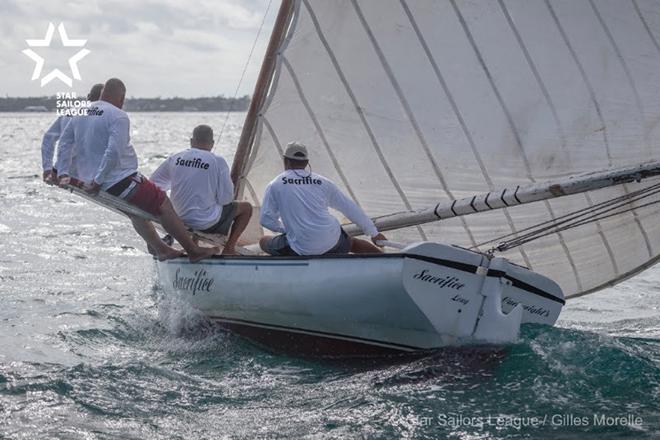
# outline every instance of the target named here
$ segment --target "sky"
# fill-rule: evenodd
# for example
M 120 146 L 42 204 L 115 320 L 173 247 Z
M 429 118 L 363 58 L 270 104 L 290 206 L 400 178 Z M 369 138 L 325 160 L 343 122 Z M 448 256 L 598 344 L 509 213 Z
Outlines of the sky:
M 168 97 L 233 96 L 270 0 L 68 0 L 0 0 L 0 96 L 40 96 L 74 92 L 84 96 L 92 85 L 116 76 L 126 82 L 128 97 Z M 251 94 L 279 6 L 280 0 L 273 0 L 238 96 Z M 26 40 L 45 39 L 49 23 L 53 23 L 55 30 L 49 47 L 30 47 Z M 40 81 L 54 69 L 59 69 L 72 80 L 72 88 L 57 78 L 42 86 Z M 58 28 L 62 22 L 68 39 L 88 40 L 82 47 L 64 47 Z M 39 78 L 32 80 L 36 62 L 21 51 L 29 49 L 45 60 Z M 91 51 L 77 62 L 81 80 L 75 79 L 68 60 L 83 49 Z

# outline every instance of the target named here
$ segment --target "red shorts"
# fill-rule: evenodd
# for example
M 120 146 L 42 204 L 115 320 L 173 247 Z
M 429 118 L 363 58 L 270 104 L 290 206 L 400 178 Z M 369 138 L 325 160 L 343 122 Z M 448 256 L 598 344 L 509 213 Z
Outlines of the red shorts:
M 160 208 L 167 197 L 165 192 L 148 179 L 142 176 L 141 180 L 131 192 L 127 200 L 127 201 L 135 206 L 156 216 L 161 216 Z

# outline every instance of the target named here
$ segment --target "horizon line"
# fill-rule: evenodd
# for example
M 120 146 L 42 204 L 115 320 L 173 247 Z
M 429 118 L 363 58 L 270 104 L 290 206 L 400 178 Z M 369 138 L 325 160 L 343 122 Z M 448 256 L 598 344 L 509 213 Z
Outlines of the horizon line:
M 247 98 L 247 99 L 251 99 L 251 94 L 246 94 L 241 96 L 235 97 L 229 97 L 222 95 L 215 95 L 188 97 L 174 96 L 162 97 L 164 96 L 147 97 L 143 97 L 127 96 L 126 99 L 152 99 L 159 100 L 182 99 L 206 99 L 211 98 L 234 99 L 239 100 Z M 4 96 L 0 96 L 0 99 L 58 99 L 56 95 L 27 96 L 10 96 L 6 95 Z M 77 99 L 81 99 L 87 96 L 85 95 L 77 95 Z

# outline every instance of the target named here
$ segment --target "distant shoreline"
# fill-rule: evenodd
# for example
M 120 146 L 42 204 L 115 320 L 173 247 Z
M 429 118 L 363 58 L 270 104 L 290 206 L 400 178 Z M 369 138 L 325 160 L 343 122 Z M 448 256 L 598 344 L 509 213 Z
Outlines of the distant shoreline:
M 185 98 L 127 98 L 123 109 L 130 112 L 245 112 L 250 104 L 250 96 L 244 96 L 236 99 L 219 96 L 215 97 Z M 54 112 L 58 107 L 58 100 L 56 96 L 49 96 L 45 97 L 8 97 L 0 98 L 0 113 L 5 112 L 23 113 Z

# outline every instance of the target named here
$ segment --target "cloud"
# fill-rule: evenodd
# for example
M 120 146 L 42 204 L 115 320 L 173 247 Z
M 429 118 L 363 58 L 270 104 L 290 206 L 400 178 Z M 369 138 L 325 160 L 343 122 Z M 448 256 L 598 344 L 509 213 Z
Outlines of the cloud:
M 33 64 L 21 51 L 27 47 L 25 39 L 43 38 L 49 22 L 65 24 L 70 38 L 88 39 L 86 47 L 92 51 L 79 65 L 83 81 L 75 84 L 77 91 L 83 92 L 93 84 L 113 76 L 123 78 L 129 87 L 129 94 L 135 96 L 178 96 L 233 95 L 269 0 L 159 0 L 125 1 L 121 0 L 77 1 L 0 0 L 0 73 L 4 81 L 0 85 L 0 94 L 14 96 L 30 96 L 56 93 L 68 89 L 56 80 L 42 89 L 36 81 L 30 81 Z M 251 93 L 279 4 L 279 0 L 273 0 L 266 24 L 257 46 L 240 95 Z M 67 59 L 54 48 L 46 48 L 54 54 L 50 57 Z M 53 45 L 60 43 L 57 35 Z

